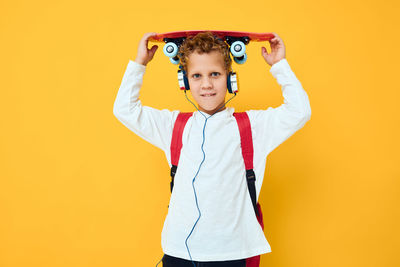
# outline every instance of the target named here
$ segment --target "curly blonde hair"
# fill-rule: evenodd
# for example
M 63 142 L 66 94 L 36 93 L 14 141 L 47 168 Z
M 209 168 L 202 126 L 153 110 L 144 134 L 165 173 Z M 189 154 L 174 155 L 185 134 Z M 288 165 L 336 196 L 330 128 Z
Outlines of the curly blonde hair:
M 214 51 L 219 51 L 223 57 L 225 70 L 228 72 L 231 71 L 232 61 L 230 57 L 229 47 L 227 43 L 226 43 L 221 39 L 213 35 L 209 30 L 205 32 L 201 32 L 194 36 L 186 38 L 182 44 L 179 49 L 179 55 L 180 63 L 185 71 L 187 73 L 187 66 L 189 57 L 192 53 L 197 52 L 200 54 L 207 53 Z

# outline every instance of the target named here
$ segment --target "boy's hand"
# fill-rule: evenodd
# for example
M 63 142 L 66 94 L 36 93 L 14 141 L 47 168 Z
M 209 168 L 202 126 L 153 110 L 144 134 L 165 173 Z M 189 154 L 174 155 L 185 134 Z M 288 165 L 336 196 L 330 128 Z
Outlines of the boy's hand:
M 283 42 L 281 38 L 275 33 L 273 33 L 275 37 L 269 40 L 271 48 L 271 53 L 268 53 L 266 48 L 265 47 L 261 47 L 262 51 L 261 50 L 262 55 L 267 63 L 271 66 L 276 63 L 282 59 L 286 57 L 285 51 L 285 47 Z
M 152 46 L 151 50 L 147 48 L 148 44 L 148 38 L 157 34 L 153 32 L 154 33 L 145 33 L 141 40 L 140 41 L 138 49 L 138 52 L 135 61 L 136 62 L 138 63 L 146 66 L 149 61 L 151 61 L 158 47 L 157 45 Z

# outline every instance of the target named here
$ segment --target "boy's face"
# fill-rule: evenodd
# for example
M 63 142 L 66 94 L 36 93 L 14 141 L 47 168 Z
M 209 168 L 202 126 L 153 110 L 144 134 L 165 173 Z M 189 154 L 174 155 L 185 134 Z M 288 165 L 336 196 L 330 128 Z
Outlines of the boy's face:
M 212 51 L 208 53 L 200 54 L 196 51 L 188 56 L 187 71 L 187 75 L 192 96 L 198 104 L 199 110 L 208 114 L 213 115 L 218 109 L 223 110 L 227 107 L 221 108 L 224 103 L 227 90 L 227 73 L 224 67 L 224 62 L 222 54 L 217 51 Z

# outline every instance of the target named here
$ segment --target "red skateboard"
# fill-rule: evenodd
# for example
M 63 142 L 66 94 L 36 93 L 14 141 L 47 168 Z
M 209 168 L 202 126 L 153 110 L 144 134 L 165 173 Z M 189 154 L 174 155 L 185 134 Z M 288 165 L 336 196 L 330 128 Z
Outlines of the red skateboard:
M 209 31 L 226 42 L 230 47 L 230 51 L 233 57 L 235 62 L 239 64 L 243 64 L 247 59 L 246 48 L 245 46 L 251 41 L 268 41 L 274 37 L 274 33 L 258 33 L 250 32 L 228 31 L 200 30 L 194 30 L 190 31 L 179 31 L 173 32 L 161 33 L 149 38 L 150 41 L 161 42 L 165 42 L 163 50 L 165 55 L 169 57 L 171 62 L 175 64 L 179 64 L 179 59 L 177 55 L 179 50 L 180 46 L 187 37 L 191 37 L 201 32 Z

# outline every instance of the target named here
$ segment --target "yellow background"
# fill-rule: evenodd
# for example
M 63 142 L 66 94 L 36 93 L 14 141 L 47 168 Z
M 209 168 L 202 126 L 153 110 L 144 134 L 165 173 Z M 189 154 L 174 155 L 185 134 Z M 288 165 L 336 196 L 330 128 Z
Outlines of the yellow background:
M 162 256 L 161 232 L 169 200 L 169 168 L 163 153 L 128 130 L 113 116 L 113 104 L 129 59 L 135 60 L 139 40 L 145 32 L 162 32 L 190 29 L 212 29 L 279 33 L 286 46 L 287 60 L 309 96 L 312 110 L 311 121 L 269 155 L 260 200 L 264 214 L 266 236 L 273 252 L 261 256 L 261 266 L 288 267 L 340 267 L 400 266 L 399 248 L 400 221 L 399 120 L 399 1 L 313 1 L 89 1 L 2 1 L 0 5 L 1 62 L 0 213 L 0 267 L 35 266 L 46 267 L 155 266 Z M 239 74 L 241 90 L 236 98 L 228 104 L 240 111 L 278 106 L 283 103 L 282 93 L 261 55 L 261 46 L 269 43 L 252 43 L 247 47 L 248 61 L 243 65 L 232 65 Z M 171 64 L 160 48 L 147 68 L 141 93 L 142 104 L 154 107 L 191 111 L 195 110 L 178 88 L 175 65 Z

